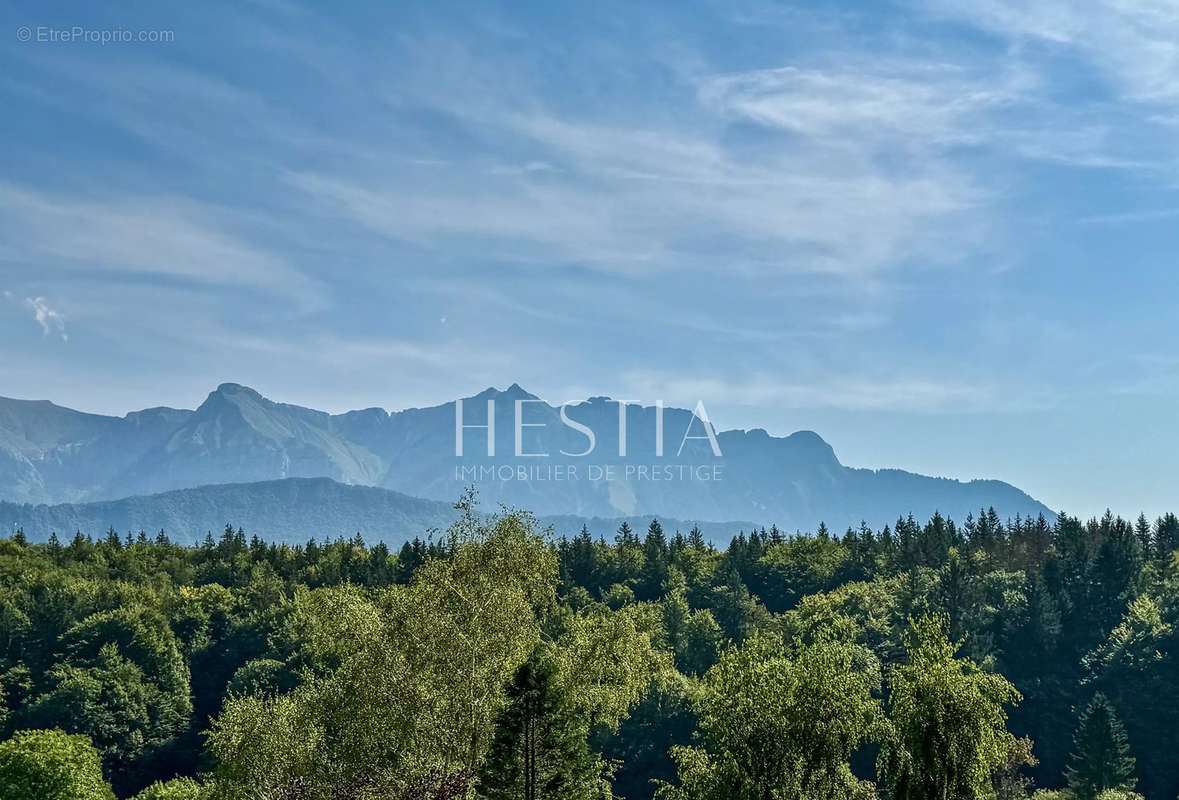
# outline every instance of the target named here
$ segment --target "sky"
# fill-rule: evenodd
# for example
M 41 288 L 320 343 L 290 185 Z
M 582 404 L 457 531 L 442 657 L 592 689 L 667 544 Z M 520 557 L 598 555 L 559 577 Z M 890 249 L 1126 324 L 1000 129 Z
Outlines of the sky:
M 815 429 L 848 465 L 1008 480 L 1049 505 L 1082 514 L 1178 511 L 1179 270 L 1179 3 L 1175 0 L 900 0 L 896 2 L 410 2 L 330 5 L 269 0 L 233 3 L 5 4 L 0 19 L 0 393 L 109 414 L 158 405 L 194 408 L 221 381 L 244 383 L 275 399 L 330 410 L 431 405 L 515 381 L 552 403 L 598 395 L 706 409 L 719 428 Z

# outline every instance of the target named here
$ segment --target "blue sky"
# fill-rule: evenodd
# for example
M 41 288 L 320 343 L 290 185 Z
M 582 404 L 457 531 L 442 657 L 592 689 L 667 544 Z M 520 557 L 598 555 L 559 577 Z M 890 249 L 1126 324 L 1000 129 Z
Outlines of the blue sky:
M 1083 514 L 1177 509 L 1179 336 L 1173 308 L 1179 287 L 1179 4 L 1172 0 L 823 2 L 377 3 L 326 14 L 324 4 L 79 4 L 75 10 L 8 3 L 0 43 L 0 392 L 114 414 L 149 405 L 195 406 L 220 381 L 244 382 L 277 399 L 334 410 L 431 404 L 514 381 L 554 402 L 596 394 L 690 406 L 703 399 L 718 426 L 819 431 L 847 464 L 1010 480 L 1050 505 Z M 19 28 L 171 31 L 171 43 L 18 41 Z

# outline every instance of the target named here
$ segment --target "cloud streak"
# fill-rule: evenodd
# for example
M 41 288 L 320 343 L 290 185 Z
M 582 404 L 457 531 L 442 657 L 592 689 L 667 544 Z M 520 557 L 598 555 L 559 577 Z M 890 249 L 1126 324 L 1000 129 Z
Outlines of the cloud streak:
M 6 260 L 81 271 L 132 274 L 184 281 L 192 284 L 256 289 L 299 301 L 311 302 L 313 284 L 289 263 L 268 248 L 256 246 L 237 235 L 221 213 L 193 201 L 169 197 L 109 197 L 79 199 L 30 190 L 10 183 L 0 185 L 0 229 L 8 243 Z
M 962 20 L 1011 39 L 1038 40 L 1058 47 L 1072 49 L 1116 83 L 1125 97 L 1142 101 L 1172 104 L 1179 101 L 1179 6 L 1172 0 L 1092 0 L 1083 4 L 1059 0 L 1025 3 L 1012 0 L 929 0 L 923 6 L 934 13 Z
M 34 319 L 41 328 L 44 336 L 55 335 L 63 341 L 68 341 L 68 335 L 66 331 L 66 322 L 63 314 L 50 306 L 46 298 L 38 296 L 39 297 L 25 298 L 24 305 L 33 312 Z
M 428 101 L 480 144 L 475 156 L 431 170 L 429 175 L 388 168 L 364 173 L 293 172 L 287 180 L 330 213 L 388 238 L 454 254 L 475 252 L 500 259 L 551 266 L 582 265 L 605 273 L 648 274 L 672 271 L 722 270 L 784 275 L 814 272 L 857 277 L 919 261 L 935 262 L 982 238 L 974 218 L 986 196 L 973 177 L 946 161 L 909 159 L 902 165 L 879 165 L 876 142 L 857 143 L 851 135 L 833 139 L 829 130 L 812 130 L 796 141 L 770 137 L 756 154 L 729 141 L 735 108 L 716 86 L 704 85 L 681 112 L 695 120 L 688 128 L 610 123 L 547 109 L 539 99 L 497 98 L 470 104 L 462 88 L 438 93 Z M 811 100 L 848 121 L 851 111 L 827 97 L 823 86 L 813 85 Z M 494 161 L 503 149 L 530 153 L 522 168 L 509 169 Z

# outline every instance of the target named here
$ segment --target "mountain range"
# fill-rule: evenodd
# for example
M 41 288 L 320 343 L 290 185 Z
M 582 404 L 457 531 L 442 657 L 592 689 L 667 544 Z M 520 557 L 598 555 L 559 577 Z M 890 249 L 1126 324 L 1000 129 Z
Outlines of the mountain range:
M 217 387 L 195 411 L 155 407 L 118 417 L 83 413 L 48 402 L 0 398 L 0 501 L 32 505 L 86 504 L 216 485 L 227 503 L 226 484 L 254 484 L 236 491 L 247 494 L 288 478 L 325 478 L 348 487 L 373 487 L 395 492 L 377 502 L 371 494 L 334 492 L 332 502 L 361 504 L 342 532 L 369 513 L 391 513 L 392 505 L 404 510 L 405 519 L 434 518 L 413 501 L 453 502 L 467 485 L 476 485 L 485 506 L 509 505 L 528 509 L 539 515 L 611 519 L 649 515 L 716 522 L 744 520 L 810 531 L 822 520 L 836 530 L 865 521 L 878 527 L 910 512 L 921 518 L 937 510 L 958 519 L 992 506 L 1004 517 L 1052 512 L 1018 488 L 996 480 L 957 481 L 896 470 L 855 469 L 841 464 L 830 446 L 817 434 L 804 430 L 781 438 L 760 430 L 718 430 L 699 413 L 684 409 L 626 405 L 598 396 L 565 408 L 550 405 L 516 385 L 431 407 L 389 412 L 377 407 L 337 414 L 271 401 L 248 387 L 229 383 Z M 456 425 L 461 425 L 462 454 L 456 456 Z
M 215 536 L 227 525 L 239 527 L 268 541 L 304 542 L 313 537 L 322 540 L 359 533 L 368 541 L 384 541 L 392 545 L 416 537 L 424 538 L 444 529 L 458 516 L 453 503 L 416 498 L 385 489 L 345 485 L 327 478 L 290 478 L 256 483 L 210 485 L 149 495 L 77 504 L 36 505 L 0 502 L 0 524 L 10 530 L 23 529 L 33 540 L 43 540 L 55 532 L 64 542 L 76 531 L 98 537 L 111 528 L 123 533 L 167 531 L 173 541 L 194 544 L 210 532 Z M 585 518 L 574 515 L 539 516 L 540 525 L 571 536 L 585 525 L 593 535 L 611 539 L 624 520 L 641 535 L 652 517 Z M 724 545 L 735 532 L 753 530 L 754 523 L 691 521 L 660 517 L 668 532 L 699 527 L 706 539 Z

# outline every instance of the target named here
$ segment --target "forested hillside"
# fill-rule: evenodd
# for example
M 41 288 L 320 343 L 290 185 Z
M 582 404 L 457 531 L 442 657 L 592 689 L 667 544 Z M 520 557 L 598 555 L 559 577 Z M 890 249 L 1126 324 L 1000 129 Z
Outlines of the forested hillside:
M 30 532 L 31 540 L 44 542 L 52 532 L 70 537 L 78 531 L 96 536 L 108 531 L 167 531 L 171 541 L 183 544 L 198 544 L 208 532 L 220 531 L 226 524 L 243 528 L 271 542 L 303 543 L 312 536 L 332 532 L 360 533 L 369 542 L 382 541 L 394 547 L 427 531 L 446 529 L 457 517 L 453 502 L 427 500 L 373 487 L 345 485 L 327 478 L 289 478 L 258 483 L 210 485 L 158 494 L 79 504 L 35 505 L 0 501 L 0 520 L 12 530 L 19 528 Z M 594 533 L 611 536 L 622 522 L 645 527 L 650 517 L 585 518 L 570 514 L 540 517 L 541 524 L 574 531 L 585 525 Z M 752 528 L 753 522 L 682 521 L 662 517 L 665 524 L 700 528 L 710 542 L 725 543 L 734 530 Z
M 870 798 L 1105 798 L 1174 799 L 1179 791 L 1179 556 L 1179 519 L 1001 519 L 991 511 L 962 521 L 901 519 L 886 528 L 787 537 L 775 529 L 741 533 L 719 551 L 697 531 L 621 528 L 614 540 L 547 533 L 525 512 L 481 517 L 468 496 L 446 534 L 394 550 L 356 540 L 271 544 L 235 529 L 190 548 L 163 535 L 30 543 L 32 530 L 0 542 L 0 800 L 189 800 L 561 799 L 760 800 Z

